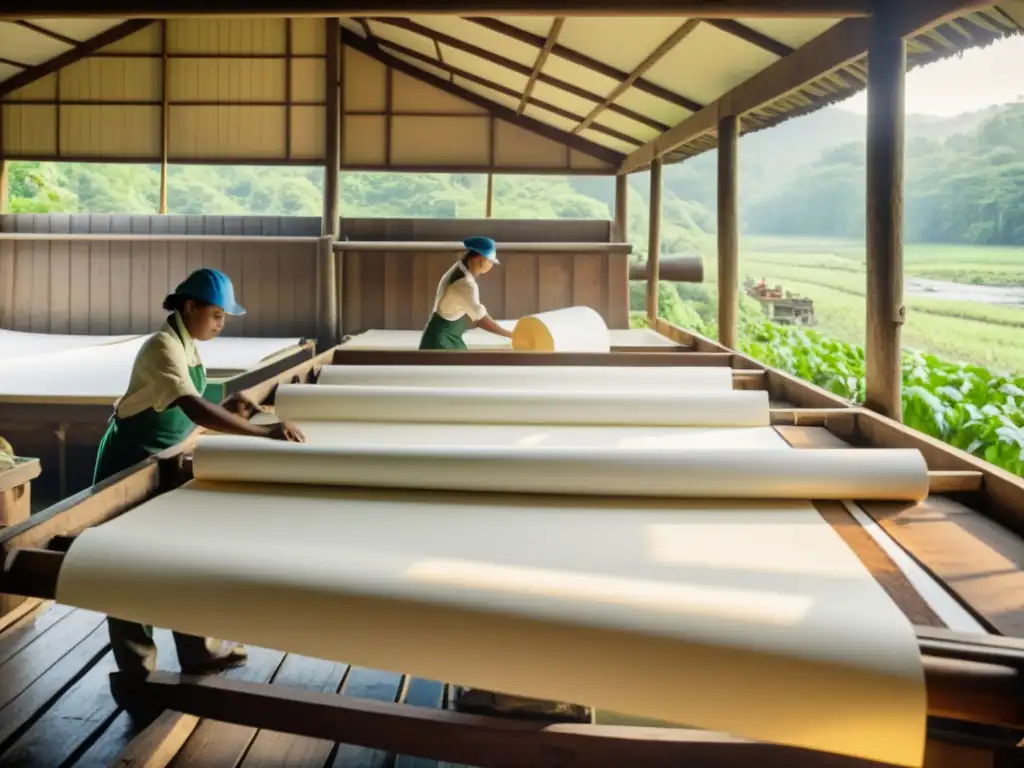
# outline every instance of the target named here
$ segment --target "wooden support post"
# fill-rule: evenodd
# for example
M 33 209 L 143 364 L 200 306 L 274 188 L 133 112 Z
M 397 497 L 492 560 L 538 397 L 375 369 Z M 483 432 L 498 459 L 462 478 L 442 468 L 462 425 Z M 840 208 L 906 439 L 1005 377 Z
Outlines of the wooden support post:
M 328 234 L 320 237 L 317 259 L 317 270 L 318 350 L 325 350 L 338 344 L 337 331 L 338 326 L 337 307 L 337 298 L 338 292 L 336 259 L 333 248 L 335 236 Z
M 322 229 L 322 234 L 336 236 L 338 232 L 340 208 L 340 94 L 339 71 L 341 36 L 340 20 L 336 17 L 325 19 L 326 50 L 325 65 L 326 110 L 325 129 L 325 169 Z
M 0 151 L 0 214 L 7 213 L 9 208 L 9 163 L 3 158 L 2 151 Z
M 736 116 L 732 115 L 721 118 L 718 128 L 719 145 L 718 152 L 718 341 L 724 346 L 735 351 L 737 344 L 739 298 L 738 293 L 739 281 L 738 272 L 738 152 L 739 122 Z
M 4 142 L 3 100 L 0 97 L 0 215 L 9 212 L 9 169 L 10 163 L 5 159 Z
M 617 242 L 628 242 L 628 175 L 623 174 L 615 176 L 615 229 L 612 239 Z
M 662 189 L 662 162 L 660 158 L 653 161 L 650 168 L 649 225 L 648 254 L 647 299 L 647 313 L 649 320 L 653 324 L 658 315 L 659 278 L 661 239 Z
M 488 173 L 487 178 L 486 200 L 485 207 L 485 214 L 486 218 L 493 218 L 493 205 L 494 183 L 493 173 Z
M 879 0 L 873 20 L 869 51 L 867 143 L 866 317 L 867 321 L 865 355 L 866 393 L 865 406 L 897 421 L 902 421 L 901 392 L 901 331 L 904 320 L 902 247 L 903 203 L 905 45 L 899 30 L 899 9 L 884 0 Z
M 168 129 L 169 121 L 168 111 L 169 107 L 168 80 L 168 67 L 169 63 L 168 48 L 167 19 L 161 21 L 162 55 L 161 84 L 162 101 L 161 114 L 161 163 L 159 201 L 158 213 L 162 215 L 167 214 L 168 139 Z

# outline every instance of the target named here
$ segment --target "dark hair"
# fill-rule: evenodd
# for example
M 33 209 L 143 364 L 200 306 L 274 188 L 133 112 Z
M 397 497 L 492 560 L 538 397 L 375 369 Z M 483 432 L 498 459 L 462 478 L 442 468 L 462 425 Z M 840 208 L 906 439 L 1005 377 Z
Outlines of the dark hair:
M 165 298 L 162 306 L 165 311 L 172 312 L 184 312 L 185 303 L 190 300 L 194 301 L 200 306 L 206 306 L 206 302 L 181 294 L 172 293 Z

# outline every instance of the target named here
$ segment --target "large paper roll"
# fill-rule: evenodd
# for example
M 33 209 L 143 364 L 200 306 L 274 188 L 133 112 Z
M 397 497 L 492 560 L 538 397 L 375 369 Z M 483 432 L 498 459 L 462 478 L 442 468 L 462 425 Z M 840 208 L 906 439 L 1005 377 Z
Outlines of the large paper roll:
M 520 319 L 513 330 L 512 344 L 513 350 L 545 352 L 610 352 L 610 338 L 607 326 L 600 314 L 590 307 L 576 306 L 527 316 Z
M 922 764 L 927 705 L 920 658 L 911 624 L 849 547 L 808 502 L 724 502 L 494 496 L 192 483 L 81 534 L 64 559 L 56 589 L 57 602 L 125 619 L 350 664 L 534 697 L 573 702 L 748 738 L 911 766 Z
M 193 469 L 196 479 L 212 481 L 467 491 L 502 493 L 662 497 L 918 501 L 928 497 L 928 467 L 919 451 L 904 449 L 808 449 L 784 451 L 679 449 L 620 451 L 606 449 L 484 446 L 387 446 L 344 448 L 306 443 L 286 443 L 234 436 L 211 436 L 200 441 L 195 451 Z
M 754 427 L 770 425 L 768 392 L 763 391 L 703 391 L 683 393 L 673 390 L 653 390 L 640 393 L 631 390 L 577 391 L 570 389 L 463 389 L 285 384 L 279 386 L 275 397 L 275 411 L 280 418 L 295 421 L 339 421 L 527 424 Z
M 661 426 L 641 427 L 637 426 L 522 424 L 473 424 L 342 421 L 297 421 L 308 443 L 336 448 L 357 448 L 371 446 L 489 446 L 600 447 L 623 451 L 684 448 L 708 450 L 733 448 L 791 450 L 789 444 L 772 427 L 742 427 L 732 428 Z M 271 414 L 261 414 L 253 420 L 265 424 L 276 420 Z
M 522 366 L 368 365 L 333 365 L 322 368 L 318 383 L 330 385 L 368 385 L 381 386 L 512 389 L 567 388 L 579 391 L 619 389 L 650 390 L 665 389 L 688 390 L 732 390 L 732 370 L 727 367 L 663 366 L 652 367 Z

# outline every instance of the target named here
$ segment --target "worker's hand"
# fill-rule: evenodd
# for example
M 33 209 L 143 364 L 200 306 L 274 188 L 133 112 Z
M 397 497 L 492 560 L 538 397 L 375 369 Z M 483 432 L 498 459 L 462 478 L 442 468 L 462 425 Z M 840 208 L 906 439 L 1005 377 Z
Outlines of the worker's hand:
M 268 431 L 268 437 L 272 439 L 293 442 L 305 442 L 306 438 L 299 428 L 287 420 L 269 425 Z

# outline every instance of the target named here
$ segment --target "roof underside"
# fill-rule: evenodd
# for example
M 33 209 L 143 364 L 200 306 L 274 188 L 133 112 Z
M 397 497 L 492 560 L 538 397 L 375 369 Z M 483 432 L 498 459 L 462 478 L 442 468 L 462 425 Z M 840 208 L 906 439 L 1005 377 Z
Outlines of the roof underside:
M 690 19 L 675 17 L 435 17 L 342 18 L 342 166 L 371 169 L 506 170 L 607 173 L 615 170 L 624 158 L 816 38 L 834 29 L 841 19 L 786 18 Z M 323 162 L 324 23 L 316 19 L 201 18 L 160 21 L 82 18 L 0 22 L 0 93 L 3 97 L 3 151 L 13 158 L 159 162 L 165 141 L 171 162 Z M 907 38 L 908 65 L 913 68 L 1020 31 L 1024 23 L 1023 0 L 1008 0 L 997 6 L 979 7 Z M 741 131 L 752 132 L 844 99 L 866 86 L 866 55 L 862 55 L 742 114 Z M 714 131 L 693 137 L 664 156 L 670 163 L 715 147 Z

